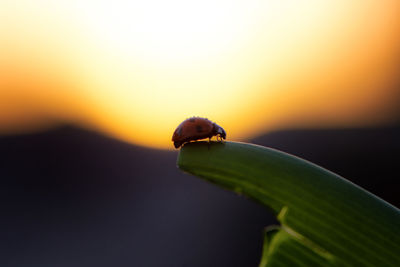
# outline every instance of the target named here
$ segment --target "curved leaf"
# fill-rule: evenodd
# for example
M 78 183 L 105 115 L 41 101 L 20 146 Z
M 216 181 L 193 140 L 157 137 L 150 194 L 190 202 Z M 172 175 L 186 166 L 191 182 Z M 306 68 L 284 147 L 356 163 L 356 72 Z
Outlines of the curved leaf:
M 177 163 L 179 168 L 186 172 L 196 175 L 223 187 L 248 196 L 270 208 L 277 217 L 281 225 L 266 235 L 263 256 L 260 266 L 288 266 L 318 266 L 322 265 L 339 266 L 400 266 L 400 210 L 338 175 L 300 158 L 269 148 L 244 143 L 228 142 L 196 142 L 187 144 L 180 151 Z

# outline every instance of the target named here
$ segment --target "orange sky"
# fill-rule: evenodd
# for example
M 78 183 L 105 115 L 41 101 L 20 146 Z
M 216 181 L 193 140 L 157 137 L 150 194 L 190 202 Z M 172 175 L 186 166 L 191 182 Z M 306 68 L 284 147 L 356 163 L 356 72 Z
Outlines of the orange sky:
M 49 127 L 58 122 L 74 123 L 82 127 L 94 128 L 132 143 L 161 148 L 171 148 L 170 138 L 175 127 L 185 118 L 195 115 L 208 117 L 224 127 L 228 134 L 228 139 L 238 140 L 280 128 L 307 127 L 336 127 L 365 126 L 388 122 L 396 115 L 399 89 L 400 5 L 399 0 L 365 1 L 350 0 L 220 1 L 193 2 L 177 0 L 171 1 L 2 1 L 0 8 L 0 133 L 12 134 Z

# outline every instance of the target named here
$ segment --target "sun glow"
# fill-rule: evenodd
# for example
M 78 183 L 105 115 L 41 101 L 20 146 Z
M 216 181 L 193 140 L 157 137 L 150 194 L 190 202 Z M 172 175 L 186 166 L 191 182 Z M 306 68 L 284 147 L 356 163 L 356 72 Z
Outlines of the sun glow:
M 227 1 L 87 1 L 41 1 L 3 2 L 5 15 L 0 30 L 4 39 L 0 52 L 0 67 L 7 75 L 0 78 L 0 130 L 20 129 L 58 120 L 71 121 L 86 127 L 95 128 L 136 144 L 158 147 L 169 147 L 173 129 L 185 118 L 195 115 L 207 117 L 217 122 L 227 130 L 229 139 L 245 138 L 269 129 L 281 127 L 308 125 L 362 125 L 389 118 L 393 99 L 398 63 L 395 58 L 400 50 L 400 2 L 394 0 L 372 1 L 311 0 Z

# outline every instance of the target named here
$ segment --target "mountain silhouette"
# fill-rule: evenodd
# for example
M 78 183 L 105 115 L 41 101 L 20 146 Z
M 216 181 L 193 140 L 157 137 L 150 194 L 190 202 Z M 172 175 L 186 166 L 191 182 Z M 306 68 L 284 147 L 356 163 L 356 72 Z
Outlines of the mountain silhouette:
M 165 151 L 136 146 L 113 139 L 96 132 L 81 129 L 71 126 L 63 126 L 41 133 L 0 137 L 0 188 L 1 192 L 0 257 L 0 266 L 189 266 L 193 267 L 214 266 L 257 266 L 261 253 L 263 228 L 276 222 L 268 210 L 258 204 L 192 176 L 180 172 L 176 167 L 177 151 Z M 274 132 L 252 139 L 253 143 L 273 147 L 309 160 L 341 175 L 397 206 L 400 202 L 396 180 L 399 172 L 400 127 L 387 128 L 331 130 L 295 130 Z

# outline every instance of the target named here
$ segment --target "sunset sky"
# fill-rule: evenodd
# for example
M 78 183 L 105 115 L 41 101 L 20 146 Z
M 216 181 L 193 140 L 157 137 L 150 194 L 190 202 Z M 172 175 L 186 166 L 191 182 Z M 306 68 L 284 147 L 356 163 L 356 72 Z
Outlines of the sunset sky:
M 72 123 L 82 127 L 98 130 L 131 143 L 158 148 L 172 148 L 170 139 L 175 128 L 183 119 L 194 115 L 207 117 L 225 128 L 229 140 L 243 140 L 275 129 L 305 127 L 331 127 L 368 126 L 390 122 L 396 114 L 399 98 L 400 0 L 326 0 L 200 1 L 124 1 L 120 0 L 108 1 L 19 1 L 5 0 L 0 3 L 0 134 L 13 134 L 39 130 L 61 123 Z

